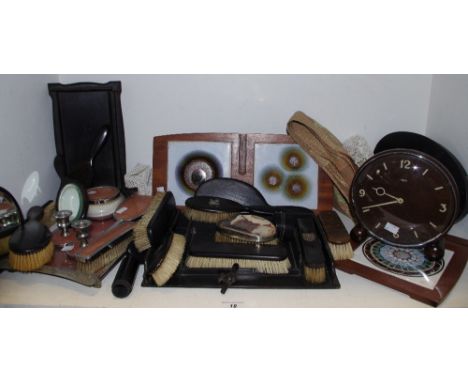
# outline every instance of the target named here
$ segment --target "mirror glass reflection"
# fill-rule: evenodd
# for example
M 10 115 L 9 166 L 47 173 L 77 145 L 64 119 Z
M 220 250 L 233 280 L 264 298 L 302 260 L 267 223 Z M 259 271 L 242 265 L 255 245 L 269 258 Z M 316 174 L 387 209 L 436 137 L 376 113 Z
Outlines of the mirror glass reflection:
M 4 188 L 0 187 L 0 255 L 8 252 L 8 248 L 7 243 L 9 237 L 22 222 L 22 214 L 19 206 L 15 198 Z

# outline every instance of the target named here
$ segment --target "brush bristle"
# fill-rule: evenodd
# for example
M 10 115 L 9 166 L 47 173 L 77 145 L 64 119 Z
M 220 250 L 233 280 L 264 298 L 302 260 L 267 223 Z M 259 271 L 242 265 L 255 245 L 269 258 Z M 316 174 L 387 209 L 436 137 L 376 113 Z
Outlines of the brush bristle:
M 194 221 L 206 223 L 218 223 L 224 220 L 230 219 L 238 215 L 238 213 L 226 212 L 210 212 L 189 208 L 185 208 L 183 212 L 184 216 Z
M 179 234 L 174 233 L 172 239 L 171 244 L 164 258 L 161 263 L 156 270 L 152 273 L 152 277 L 157 286 L 162 286 L 166 284 L 176 271 L 180 263 L 181 263 L 185 248 L 186 241 L 184 236 Z
M 2 238 L 0 238 L 0 255 L 8 254 L 9 250 L 9 243 L 10 235 L 7 236 Z
M 94 273 L 104 267 L 108 265 L 120 257 L 126 250 L 132 239 L 131 235 L 117 244 L 111 248 L 105 251 L 101 254 L 95 259 L 84 263 L 78 262 L 76 264 L 79 271 L 90 274 Z
M 135 246 L 139 252 L 145 251 L 151 247 L 151 244 L 148 235 L 147 228 L 149 223 L 154 215 L 162 200 L 165 194 L 164 192 L 157 192 L 154 196 L 146 212 L 142 217 L 137 223 L 133 229 L 134 242 Z
M 308 282 L 312 284 L 320 284 L 326 281 L 326 271 L 324 266 L 316 267 L 316 268 L 305 266 L 304 267 L 304 276 L 307 282 Z
M 50 241 L 49 244 L 42 249 L 35 252 L 30 253 L 26 254 L 16 253 L 10 249 L 9 254 L 9 262 L 12 268 L 18 271 L 29 272 L 40 268 L 49 262 L 53 258 L 54 252 L 54 245 L 52 241 Z
M 350 237 L 348 232 L 341 219 L 335 211 L 331 210 L 329 211 L 323 211 L 319 213 L 319 217 L 326 236 L 330 251 L 334 260 L 344 260 L 351 259 L 354 254 L 350 241 Z
M 215 258 L 207 257 L 189 256 L 186 261 L 185 265 L 189 268 L 203 268 L 207 269 L 230 268 L 237 263 L 240 268 L 246 268 L 255 269 L 257 272 L 267 274 L 288 274 L 291 264 L 289 258 L 279 261 L 252 260 L 246 259 L 224 258 Z
M 340 260 L 347 260 L 352 258 L 354 254 L 352 247 L 350 243 L 340 244 L 334 244 L 329 242 L 328 244 L 329 244 L 330 251 L 334 259 L 335 260 L 339 261 Z
M 41 219 L 41 223 L 42 223 L 48 227 L 51 227 L 56 222 L 55 217 L 55 207 L 56 207 L 54 202 L 50 202 L 52 203 L 47 204 L 43 211 L 43 218 Z

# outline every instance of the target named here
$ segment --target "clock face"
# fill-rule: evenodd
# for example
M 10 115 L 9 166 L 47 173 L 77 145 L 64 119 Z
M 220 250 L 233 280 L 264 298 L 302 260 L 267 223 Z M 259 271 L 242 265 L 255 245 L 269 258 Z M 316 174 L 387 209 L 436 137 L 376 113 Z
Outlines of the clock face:
M 393 245 L 405 247 L 415 247 L 422 246 L 437 239 L 449 230 L 455 219 L 458 209 L 458 198 L 457 187 L 450 173 L 437 161 L 431 157 L 419 151 L 406 149 L 392 149 L 375 155 L 361 166 L 353 181 L 351 188 L 351 201 L 355 218 L 371 235 L 382 241 Z

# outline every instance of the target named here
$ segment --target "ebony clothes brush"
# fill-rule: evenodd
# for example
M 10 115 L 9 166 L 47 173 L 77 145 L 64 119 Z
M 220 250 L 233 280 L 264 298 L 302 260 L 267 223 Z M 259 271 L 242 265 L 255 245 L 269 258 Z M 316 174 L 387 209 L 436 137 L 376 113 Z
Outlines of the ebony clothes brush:
M 287 219 L 289 225 L 288 236 L 261 244 L 226 239 L 219 235 L 217 224 L 187 220 L 174 204 L 162 203 L 153 219 L 154 224 L 159 224 L 158 237 L 169 237 L 175 232 L 184 234 L 186 242 L 182 259 L 175 272 L 164 286 L 177 287 L 196 287 L 221 288 L 222 293 L 228 288 L 310 288 L 331 289 L 340 287 L 335 271 L 333 260 L 327 244 L 323 239 L 324 234 L 320 224 L 312 212 L 307 216 L 302 212 L 296 216 L 290 212 Z M 168 251 L 170 247 L 167 242 L 162 241 L 159 248 L 148 251 L 145 262 L 145 269 L 142 286 L 152 287 L 156 286 L 152 275 L 155 270 L 153 265 L 159 263 L 158 259 L 164 251 Z M 160 224 L 159 219 L 166 219 L 171 215 L 172 224 Z

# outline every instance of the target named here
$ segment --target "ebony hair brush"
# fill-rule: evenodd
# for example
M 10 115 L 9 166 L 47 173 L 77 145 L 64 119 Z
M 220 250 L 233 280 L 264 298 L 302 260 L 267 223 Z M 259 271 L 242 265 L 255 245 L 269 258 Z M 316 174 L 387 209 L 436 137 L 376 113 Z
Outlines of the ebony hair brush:
M 351 259 L 354 254 L 350 241 L 350 237 L 343 223 L 338 215 L 335 211 L 331 210 L 329 211 L 324 211 L 319 213 L 319 219 L 322 225 L 332 255 L 335 260 L 342 260 Z
M 54 254 L 54 245 L 51 239 L 52 237 L 51 233 L 47 227 L 39 221 L 43 215 L 43 211 L 41 207 L 32 207 L 28 212 L 27 216 L 28 220 L 12 234 L 9 241 L 9 262 L 12 268 L 19 271 L 29 272 L 40 268 L 51 260 Z
M 150 226 L 155 214 L 160 210 L 160 205 L 166 197 L 166 193 L 162 192 L 157 192 L 152 198 L 146 211 L 134 227 L 132 231 L 133 239 L 128 245 L 113 282 L 111 289 L 114 296 L 120 298 L 126 298 L 132 291 L 137 272 L 140 266 L 146 258 L 146 254 L 152 245 L 152 226 Z
M 312 217 L 298 219 L 297 224 L 302 246 L 303 258 L 303 263 L 304 277 L 307 282 L 313 284 L 320 284 L 326 281 L 326 270 L 325 257 L 315 224 L 315 219 Z
M 163 200 L 167 193 L 161 192 L 157 192 L 153 197 L 148 208 L 145 213 L 133 229 L 134 239 L 134 243 L 136 248 L 139 252 L 143 252 L 149 249 L 152 245 L 151 240 L 151 226 L 150 224 L 154 216 L 157 212 Z
M 183 214 L 188 218 L 196 221 L 208 223 L 217 223 L 221 221 L 235 217 L 238 213 L 247 211 L 245 206 L 264 206 L 268 204 L 262 195 L 256 188 L 249 184 L 235 179 L 227 178 L 213 178 L 201 184 L 196 191 L 194 197 L 188 198 L 185 203 L 186 207 Z
M 150 274 L 154 282 L 158 286 L 162 286 L 166 284 L 176 271 L 182 260 L 186 244 L 185 233 L 188 222 L 184 215 L 180 213 L 176 207 L 176 203 L 173 194 L 169 191 L 164 196 L 158 208 L 149 222 L 147 227 L 148 237 L 151 242 L 151 247 L 148 251 L 148 258 L 146 264 L 148 274 Z
M 177 270 L 182 260 L 184 254 L 186 242 L 185 236 L 181 234 L 173 232 L 167 239 L 166 243 L 163 246 L 156 248 L 156 254 L 154 258 L 158 260 L 152 264 L 152 268 L 151 276 L 157 286 L 163 286 L 167 283 Z
M 176 208 L 174 196 L 171 192 L 158 192 L 154 196 L 146 212 L 133 229 L 134 241 L 128 245 L 125 255 L 120 265 L 112 285 L 112 293 L 117 297 L 122 298 L 126 297 L 131 293 L 138 268 L 147 259 L 148 253 L 153 260 L 151 266 L 151 276 L 156 284 L 161 287 L 172 277 L 181 261 L 185 246 L 185 238 L 182 234 L 172 233 L 172 229 L 177 222 L 179 214 Z
M 120 264 L 111 287 L 112 292 L 115 297 L 122 298 L 128 297 L 132 291 L 139 265 L 143 263 L 146 252 L 140 253 L 136 248 L 133 241 L 127 246 L 126 252 Z

